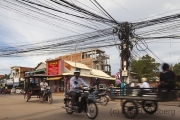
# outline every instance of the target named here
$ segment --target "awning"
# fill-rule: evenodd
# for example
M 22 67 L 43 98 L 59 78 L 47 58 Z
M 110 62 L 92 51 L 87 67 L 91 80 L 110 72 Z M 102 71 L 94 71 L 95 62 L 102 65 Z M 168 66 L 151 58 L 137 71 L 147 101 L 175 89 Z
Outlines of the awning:
M 65 61 L 66 63 L 73 67 L 81 68 L 82 69 L 86 69 L 90 70 L 90 68 L 85 65 L 81 63 L 75 62 L 77 63 L 69 61 Z
M 46 68 L 43 68 L 41 69 L 36 70 L 30 72 L 34 73 L 41 72 L 47 71 L 46 70 Z
M 51 77 L 46 80 L 59 80 L 63 77 Z
M 43 74 L 35 74 L 32 76 L 37 77 L 35 76 L 40 77 L 47 77 L 47 75 Z
M 107 78 L 111 78 L 111 76 L 110 76 L 104 72 L 100 70 L 92 69 L 91 70 L 91 74 L 94 76 L 104 77 Z
M 114 80 L 115 81 L 117 79 L 110 77 L 105 77 L 94 75 L 80 74 L 80 77 L 87 77 L 96 78 L 96 77 L 101 79 L 110 80 Z M 75 74 L 71 73 L 64 73 L 61 75 L 72 75 L 73 76 Z

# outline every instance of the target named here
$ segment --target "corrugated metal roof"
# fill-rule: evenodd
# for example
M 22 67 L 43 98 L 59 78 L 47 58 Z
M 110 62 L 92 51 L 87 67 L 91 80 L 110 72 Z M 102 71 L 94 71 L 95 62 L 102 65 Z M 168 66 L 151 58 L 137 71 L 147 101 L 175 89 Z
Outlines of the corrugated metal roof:
M 73 67 L 75 67 L 83 69 L 91 69 L 85 65 L 81 63 L 75 62 L 77 63 L 69 61 L 65 61 L 65 62 Z
M 90 74 L 92 75 L 84 74 L 80 74 L 80 76 L 89 77 L 96 78 L 97 77 L 101 79 L 111 80 L 115 80 L 115 78 L 113 78 L 109 76 L 110 77 L 105 76 L 101 76 Z M 72 73 L 64 73 L 61 75 L 75 75 Z M 98 71 L 99 71 L 99 70 L 98 69 Z M 102 74 L 101 73 L 101 75 L 102 75 Z
M 95 75 L 96 76 L 102 77 L 113 78 L 104 72 L 100 70 L 92 69 L 91 70 L 91 74 Z

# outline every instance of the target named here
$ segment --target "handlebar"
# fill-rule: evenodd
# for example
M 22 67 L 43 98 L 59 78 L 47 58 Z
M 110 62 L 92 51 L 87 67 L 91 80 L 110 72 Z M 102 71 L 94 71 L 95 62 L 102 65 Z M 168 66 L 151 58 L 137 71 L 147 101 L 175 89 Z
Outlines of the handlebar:
M 82 89 L 84 93 L 84 91 L 89 91 L 91 89 L 89 87 L 85 86 L 81 87 L 81 91 Z

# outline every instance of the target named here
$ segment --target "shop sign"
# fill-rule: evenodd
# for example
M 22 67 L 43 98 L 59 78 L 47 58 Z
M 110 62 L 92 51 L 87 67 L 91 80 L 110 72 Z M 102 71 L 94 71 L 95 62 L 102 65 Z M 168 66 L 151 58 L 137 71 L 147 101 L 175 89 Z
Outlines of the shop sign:
M 59 73 L 59 66 L 58 61 L 52 61 L 48 63 L 48 75 L 58 75 Z

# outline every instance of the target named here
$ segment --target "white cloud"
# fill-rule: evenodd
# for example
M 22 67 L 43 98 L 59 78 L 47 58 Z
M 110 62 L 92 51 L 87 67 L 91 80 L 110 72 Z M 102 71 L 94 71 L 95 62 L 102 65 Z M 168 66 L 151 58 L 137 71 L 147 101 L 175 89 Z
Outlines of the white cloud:
M 0 8 L 0 25 L 5 25 L 8 30 L 10 31 L 9 34 L 12 34 L 13 30 L 14 32 L 13 36 L 16 38 L 8 37 L 12 35 L 6 36 L 4 37 L 9 38 L 2 42 L 5 42 L 8 44 L 17 43 L 37 42 L 46 40 L 50 39 L 59 38 L 71 35 L 76 33 L 74 33 L 70 32 L 62 28 L 60 28 L 40 22 L 30 18 L 25 17 L 21 15 Z M 113 0 L 116 2 L 114 2 L 110 0 L 98 0 L 99 3 L 103 6 L 105 10 L 109 12 L 111 16 L 112 16 L 118 21 L 131 21 L 139 20 L 139 18 L 137 17 L 143 18 L 150 17 L 149 19 L 160 17 L 166 15 L 168 15 L 166 14 L 159 15 L 158 14 L 166 12 L 180 8 L 180 5 L 179 0 L 172 0 L 174 1 L 165 0 Z M 6 72 L 4 72 L 5 68 L 9 68 L 14 65 L 27 66 L 31 67 L 36 66 L 39 62 L 43 62 L 48 58 L 52 57 L 50 58 L 56 57 L 56 55 L 53 55 L 49 56 L 37 56 L 35 57 L 33 56 L 25 58 L 0 58 L 1 65 L 0 74 L 2 73 L 7 73 L 7 69 Z M 172 53 L 172 57 L 170 58 L 168 53 L 170 52 L 169 44 L 148 44 L 150 49 L 157 55 L 162 59 L 169 62 L 172 61 L 173 63 L 175 62 L 179 62 L 178 54 L 174 54 L 176 53 L 172 50 L 179 51 L 179 45 L 177 44 L 173 44 L 171 49 Z M 110 62 L 112 66 L 112 73 L 115 74 L 119 69 L 120 63 L 120 59 L 118 50 L 114 47 L 115 48 L 106 49 L 106 54 L 110 55 Z M 16 19 L 16 20 L 8 19 L 8 18 L 2 16 L 5 16 Z M 168 14 L 169 14 L 176 13 L 180 11 L 177 10 Z M 85 5 L 91 5 L 86 1 L 82 1 L 87 4 Z M 68 25 L 70 26 L 75 28 L 76 27 L 72 25 Z M 62 22 L 62 24 L 67 25 L 69 24 L 66 24 Z M 15 21 L 19 19 L 21 21 Z M 117 2 L 118 4 L 114 3 Z M 157 15 L 159 16 L 153 16 Z M 92 8 L 92 3 L 91 6 Z M 31 24 L 26 24 L 29 23 Z M 34 25 L 29 25 L 32 24 Z

